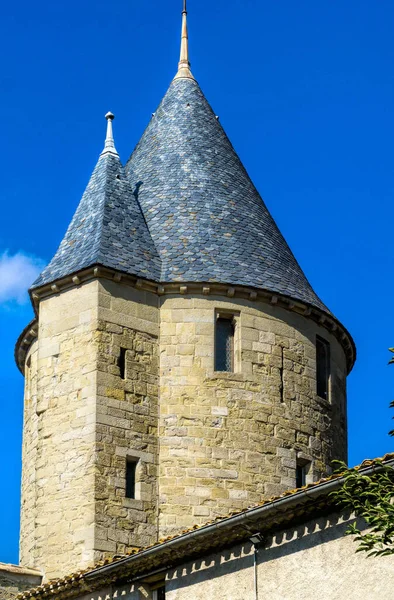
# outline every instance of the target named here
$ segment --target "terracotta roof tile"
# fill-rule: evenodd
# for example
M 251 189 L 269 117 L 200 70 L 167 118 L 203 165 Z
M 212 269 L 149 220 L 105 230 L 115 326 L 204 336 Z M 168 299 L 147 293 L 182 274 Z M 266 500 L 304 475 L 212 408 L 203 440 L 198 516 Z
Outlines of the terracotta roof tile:
M 98 563 L 93 566 L 56 580 L 50 581 L 34 589 L 20 593 L 17 597 L 17 600 L 26 600 L 29 598 L 34 598 L 39 599 L 55 595 L 71 580 L 74 586 L 78 586 L 84 579 L 87 574 L 99 568 L 103 562 L 107 565 L 114 564 L 134 555 L 142 554 L 146 550 L 154 548 L 159 548 L 167 542 L 184 536 L 194 531 L 203 529 L 215 523 L 237 516 L 241 514 L 270 504 L 279 500 L 296 494 L 303 490 L 314 488 L 341 477 L 343 473 L 336 473 L 328 477 L 302 487 L 297 489 L 289 490 L 279 496 L 268 499 L 259 504 L 255 504 L 246 509 L 228 515 L 224 517 L 219 517 L 200 526 L 196 525 L 178 535 L 165 537 L 158 542 L 139 550 L 134 550 L 129 553 L 122 555 L 116 555 Z M 394 453 L 389 453 L 380 458 L 364 460 L 360 465 L 353 467 L 357 470 L 394 460 Z

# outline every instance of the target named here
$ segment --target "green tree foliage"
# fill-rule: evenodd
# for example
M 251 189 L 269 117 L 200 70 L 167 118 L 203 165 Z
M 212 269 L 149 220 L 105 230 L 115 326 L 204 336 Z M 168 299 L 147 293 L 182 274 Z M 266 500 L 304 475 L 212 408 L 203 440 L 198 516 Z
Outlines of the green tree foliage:
M 359 543 L 356 552 L 367 552 L 369 556 L 378 556 L 394 554 L 394 469 L 384 464 L 382 460 L 375 460 L 372 465 L 373 469 L 371 473 L 367 475 L 356 468 L 348 469 L 344 463 L 337 463 L 339 471 L 344 478 L 344 483 L 340 488 L 331 494 L 336 502 L 342 507 L 350 509 L 356 516 L 364 520 L 368 526 L 367 532 L 361 532 L 356 523 L 350 524 L 346 534 L 355 536 L 354 541 Z
M 368 557 L 375 556 L 394 555 L 394 468 L 387 465 L 381 460 L 374 460 L 367 476 L 363 469 L 355 468 L 349 469 L 345 463 L 336 462 L 335 473 L 344 477 L 344 483 L 340 488 L 331 494 L 335 501 L 342 507 L 350 509 L 358 517 L 365 521 L 368 527 L 363 533 L 354 522 L 350 526 L 345 534 L 355 536 L 353 540 L 359 544 L 356 552 L 366 552 Z M 394 364 L 394 356 L 392 356 L 388 364 Z M 389 435 L 394 437 L 394 430 L 390 430 Z M 394 355 L 394 348 L 389 348 L 390 352 Z M 394 409 L 394 400 L 389 406 Z
M 389 366 L 391 364 L 394 364 L 394 356 L 392 356 L 389 362 Z M 394 437 L 394 430 L 391 430 L 389 433 L 390 436 Z M 390 404 L 390 408 L 394 408 L 394 402 L 393 400 Z M 393 355 L 394 353 L 394 348 L 390 348 L 389 350 Z M 394 420 L 394 417 L 393 418 Z

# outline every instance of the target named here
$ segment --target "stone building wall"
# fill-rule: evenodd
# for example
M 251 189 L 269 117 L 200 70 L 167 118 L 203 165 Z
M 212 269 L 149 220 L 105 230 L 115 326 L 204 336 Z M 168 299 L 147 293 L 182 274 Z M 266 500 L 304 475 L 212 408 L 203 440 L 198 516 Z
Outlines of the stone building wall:
M 97 344 L 97 281 L 42 301 L 40 305 L 38 340 L 32 349 L 26 383 L 25 422 L 23 449 L 22 500 L 22 524 L 20 540 L 20 563 L 44 570 L 48 578 L 92 563 L 94 540 L 94 505 L 96 381 Z
M 259 502 L 294 487 L 297 459 L 310 461 L 309 482 L 326 474 L 333 458 L 346 458 L 346 363 L 343 350 L 335 338 L 307 317 L 261 302 L 214 296 L 162 296 L 107 280 L 96 280 L 40 301 L 38 340 L 32 345 L 26 363 L 25 422 L 23 460 L 21 563 L 44 569 L 47 579 L 83 568 L 104 557 L 127 552 L 134 547 L 147 546 L 163 536 Z M 214 373 L 214 333 L 217 311 L 236 315 L 235 373 Z M 331 402 L 316 397 L 316 334 L 331 343 Z M 136 499 L 125 498 L 126 460 L 137 461 Z M 119 360 L 123 348 L 126 372 L 122 379 Z
M 43 569 L 48 580 L 93 564 L 100 559 L 157 541 L 158 385 L 158 317 L 157 296 L 109 282 L 94 281 L 40 301 L 38 340 L 33 344 L 26 361 L 25 420 L 24 428 L 20 559 L 22 563 Z M 136 499 L 125 498 L 126 459 L 138 460 Z M 118 361 L 121 347 L 126 351 L 125 379 L 121 379 Z
M 289 311 L 260 302 L 229 300 L 222 297 L 163 297 L 161 312 L 160 361 L 160 534 L 203 523 L 212 518 L 246 507 L 296 486 L 296 457 L 311 461 L 308 481 L 314 481 L 328 473 L 332 459 L 347 459 L 346 408 L 346 362 L 343 350 L 335 338 L 313 321 Z M 237 320 L 236 373 L 214 373 L 214 339 L 215 317 L 218 310 L 235 315 Z M 331 402 L 318 398 L 316 392 L 316 334 L 331 342 Z
M 98 335 L 99 345 L 97 383 L 97 427 L 96 522 L 96 559 L 116 553 L 125 553 L 133 547 L 146 546 L 156 541 L 158 536 L 157 525 L 158 498 L 157 481 L 158 449 L 158 348 L 159 323 L 158 297 L 143 291 L 103 281 L 100 285 Z M 125 498 L 126 459 L 137 461 L 136 476 L 136 499 Z M 125 378 L 121 379 L 118 361 L 122 348 L 125 352 Z
M 37 492 L 36 479 L 36 467 L 38 452 L 38 433 L 39 415 L 37 411 L 38 347 L 37 339 L 32 345 L 28 354 L 25 367 L 24 406 L 24 417 L 22 459 L 21 504 L 20 547 L 20 556 L 25 564 L 34 564 L 34 556 L 36 533 L 36 496 Z
M 31 589 L 40 585 L 42 577 L 40 573 L 31 569 L 29 569 L 13 565 L 0 563 L 0 600 L 14 600 L 20 592 L 21 592 Z

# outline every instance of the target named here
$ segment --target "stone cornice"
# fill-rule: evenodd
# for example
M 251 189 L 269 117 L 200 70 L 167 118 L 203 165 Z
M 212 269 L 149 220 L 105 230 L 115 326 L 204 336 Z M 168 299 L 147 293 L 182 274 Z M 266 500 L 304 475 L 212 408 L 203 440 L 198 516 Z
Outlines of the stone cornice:
M 32 344 L 37 338 L 38 332 L 38 319 L 36 318 L 30 322 L 22 332 L 17 341 L 15 347 L 14 355 L 15 361 L 20 371 L 24 376 L 25 367 L 25 363 L 27 355 Z
M 31 299 L 37 316 L 40 301 L 62 292 L 97 279 L 103 279 L 113 281 L 162 296 L 171 295 L 189 296 L 198 295 L 210 296 L 215 295 L 233 299 L 243 299 L 252 302 L 262 301 L 296 313 L 312 320 L 329 331 L 339 341 L 346 355 L 348 372 L 352 370 L 356 357 L 356 347 L 350 334 L 334 316 L 306 303 L 280 294 L 257 288 L 212 282 L 191 283 L 187 282 L 167 283 L 159 283 L 135 277 L 100 265 L 96 265 L 31 291 Z M 17 342 L 15 350 L 15 358 L 18 366 L 22 373 L 24 372 L 24 362 L 30 347 L 37 335 L 37 319 L 35 319 L 23 331 Z

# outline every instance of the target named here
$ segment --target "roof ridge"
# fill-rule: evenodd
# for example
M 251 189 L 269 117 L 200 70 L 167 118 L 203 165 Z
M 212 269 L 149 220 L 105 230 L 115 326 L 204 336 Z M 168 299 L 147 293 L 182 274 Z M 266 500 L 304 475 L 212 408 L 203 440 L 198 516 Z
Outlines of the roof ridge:
M 109 184 L 109 169 L 107 168 L 105 172 L 105 180 L 103 194 L 104 192 L 104 199 L 103 208 L 101 212 L 101 216 L 99 220 L 99 225 L 97 233 L 98 243 L 98 249 L 97 258 L 99 258 L 100 248 L 102 240 L 103 234 L 105 216 L 107 207 L 106 202 L 107 195 L 109 192 L 108 188 Z M 120 171 L 123 167 L 119 156 L 116 152 L 116 155 L 111 152 L 111 150 L 104 150 L 99 159 L 102 158 L 113 157 L 118 159 Z M 112 123 L 108 120 L 108 124 Z

